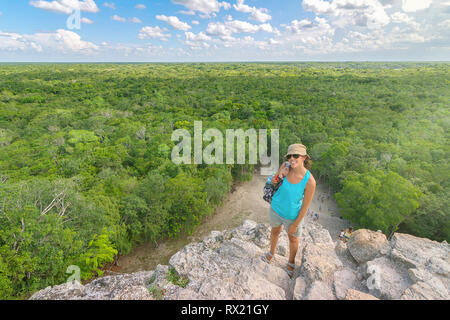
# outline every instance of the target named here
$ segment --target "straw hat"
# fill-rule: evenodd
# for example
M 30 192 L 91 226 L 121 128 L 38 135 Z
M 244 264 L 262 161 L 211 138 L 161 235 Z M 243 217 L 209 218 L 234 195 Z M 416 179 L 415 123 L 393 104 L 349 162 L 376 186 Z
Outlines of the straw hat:
M 291 144 L 290 146 L 289 144 L 287 155 L 286 153 L 285 157 L 290 154 L 299 154 L 303 156 L 305 156 L 305 155 L 309 158 L 311 157 L 307 154 L 306 147 L 302 144 Z

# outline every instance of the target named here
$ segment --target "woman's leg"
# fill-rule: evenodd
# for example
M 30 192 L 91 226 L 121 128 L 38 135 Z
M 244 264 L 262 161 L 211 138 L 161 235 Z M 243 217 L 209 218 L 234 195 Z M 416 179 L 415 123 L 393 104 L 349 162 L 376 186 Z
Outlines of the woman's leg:
M 278 242 L 279 236 L 282 230 L 283 225 L 281 225 L 277 227 L 272 227 L 270 238 L 270 251 L 273 257 L 275 255 L 276 247 Z M 271 258 L 271 257 L 266 255 L 267 258 L 270 262 Z
M 289 241 L 289 263 L 295 264 L 295 259 L 299 246 L 299 238 L 292 235 L 288 235 Z M 287 265 L 288 270 L 294 270 L 294 268 L 293 268 L 288 265 L 288 267 Z

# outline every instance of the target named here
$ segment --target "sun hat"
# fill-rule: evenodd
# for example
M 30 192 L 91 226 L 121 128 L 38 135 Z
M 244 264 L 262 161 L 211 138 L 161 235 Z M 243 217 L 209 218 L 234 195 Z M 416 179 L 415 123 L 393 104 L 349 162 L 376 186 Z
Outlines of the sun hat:
M 290 154 L 299 154 L 303 156 L 305 156 L 306 155 L 309 159 L 310 157 L 306 151 L 306 147 L 302 144 L 291 144 L 290 146 L 289 144 L 287 155 L 286 153 L 285 157 Z

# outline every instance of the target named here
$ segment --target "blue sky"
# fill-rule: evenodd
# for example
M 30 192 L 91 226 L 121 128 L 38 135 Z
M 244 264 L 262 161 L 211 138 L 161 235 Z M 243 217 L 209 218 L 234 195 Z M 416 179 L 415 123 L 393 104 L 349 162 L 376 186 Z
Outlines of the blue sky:
M 106 61 L 131 62 L 237 61 L 415 61 L 450 61 L 450 0 L 235 0 L 110 0 L 106 1 L 92 0 L 0 0 L 0 61 L 54 62 L 101 62 Z

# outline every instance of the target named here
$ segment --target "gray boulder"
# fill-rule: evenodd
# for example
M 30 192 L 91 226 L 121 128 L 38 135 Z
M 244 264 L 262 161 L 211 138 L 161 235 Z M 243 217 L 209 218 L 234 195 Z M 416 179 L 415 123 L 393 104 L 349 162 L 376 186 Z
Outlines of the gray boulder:
M 388 254 L 390 250 L 390 246 L 387 240 L 385 235 L 381 233 L 366 229 L 359 229 L 352 233 L 348 242 L 347 247 L 349 251 L 354 258 L 358 263 L 363 263 L 374 259 L 377 257 Z
M 393 300 L 399 299 L 407 288 L 412 285 L 412 281 L 410 279 L 406 270 L 398 266 L 388 258 L 384 257 L 380 257 L 370 261 L 365 264 L 366 268 L 366 285 L 369 291 L 369 293 L 380 299 Z
M 214 231 L 201 241 L 189 244 L 172 256 L 168 265 L 158 265 L 155 270 L 105 276 L 84 285 L 77 283 L 70 284 L 66 283 L 46 288 L 35 293 L 30 299 L 36 300 L 53 299 L 96 300 L 109 299 L 132 300 L 153 299 L 176 300 L 213 300 L 217 299 L 264 300 L 293 299 L 297 300 L 374 299 L 449 299 L 449 248 L 447 244 L 396 233 L 389 244 L 381 234 L 366 230 L 356 231 L 347 246 L 339 242 L 333 242 L 328 232 L 316 222 L 305 221 L 296 260 L 296 267 L 293 277 L 289 278 L 285 270 L 289 247 L 288 237 L 284 230 L 280 236 L 278 250 L 269 265 L 260 258 L 269 248 L 271 226 L 247 220 L 234 230 Z

